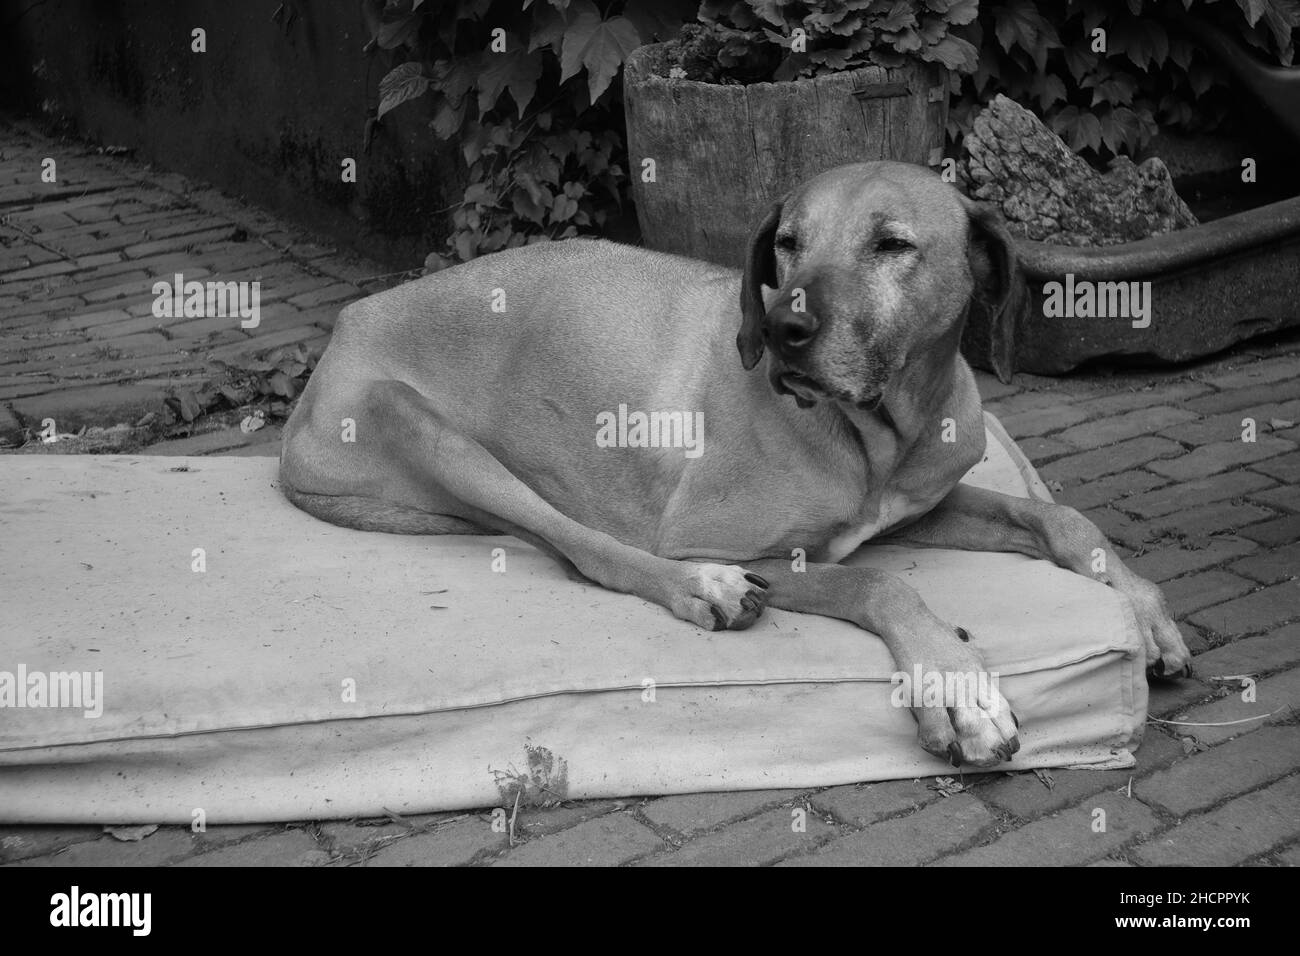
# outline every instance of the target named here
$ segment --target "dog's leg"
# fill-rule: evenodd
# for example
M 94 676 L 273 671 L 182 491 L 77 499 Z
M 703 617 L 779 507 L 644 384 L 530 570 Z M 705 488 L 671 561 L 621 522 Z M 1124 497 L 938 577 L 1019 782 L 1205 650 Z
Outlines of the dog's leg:
M 1106 584 L 1123 593 L 1131 601 L 1146 645 L 1148 671 L 1153 676 L 1175 677 L 1190 674 L 1191 656 L 1157 586 L 1130 571 L 1095 525 L 1073 508 L 1035 499 L 1012 496 L 960 483 L 936 508 L 914 522 L 877 541 L 977 551 L 1012 551 L 1051 561 L 1057 565 Z
M 1017 720 L 964 629 L 948 624 L 933 613 L 916 591 L 894 575 L 873 569 L 821 564 L 809 564 L 804 571 L 794 572 L 787 560 L 764 560 L 748 564 L 770 582 L 768 605 L 793 611 L 817 614 L 849 621 L 882 637 L 900 671 L 911 681 L 917 673 L 942 677 L 946 686 L 978 687 L 975 699 L 944 700 L 934 705 L 910 708 L 919 725 L 919 738 L 922 748 L 954 764 L 987 766 L 1007 761 L 1019 748 Z
M 678 617 L 710 630 L 747 628 L 762 612 L 767 582 L 737 566 L 687 562 L 658 557 L 570 519 L 545 501 L 476 441 L 446 425 L 435 406 L 408 384 L 385 380 L 369 386 L 364 405 L 368 433 L 378 436 L 377 452 L 386 462 L 441 488 L 466 507 L 464 517 L 506 533 L 516 534 L 566 558 L 582 575 L 614 591 L 633 594 L 668 608 Z

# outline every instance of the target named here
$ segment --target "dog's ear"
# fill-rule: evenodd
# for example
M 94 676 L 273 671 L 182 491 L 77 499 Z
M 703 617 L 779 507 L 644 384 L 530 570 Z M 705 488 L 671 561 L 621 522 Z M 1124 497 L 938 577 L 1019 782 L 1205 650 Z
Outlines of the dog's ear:
M 781 217 L 783 200 L 774 204 L 750 237 L 741 289 L 742 324 L 736 339 L 744 369 L 752 370 L 759 362 L 763 354 L 762 322 L 765 314 L 762 286 L 777 287 L 775 252 L 775 234 Z
M 975 284 L 969 305 L 961 351 L 977 366 L 991 369 L 1003 383 L 1009 382 L 1014 369 L 1015 332 L 1018 318 L 1028 302 L 1027 289 L 1017 267 L 1014 240 L 996 206 L 965 200 L 969 222 L 967 251 L 970 270 Z

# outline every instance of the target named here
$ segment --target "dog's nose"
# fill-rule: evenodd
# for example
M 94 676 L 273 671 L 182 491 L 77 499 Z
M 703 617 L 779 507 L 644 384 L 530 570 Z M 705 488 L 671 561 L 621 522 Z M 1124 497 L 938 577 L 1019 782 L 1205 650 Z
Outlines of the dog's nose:
M 783 355 L 789 355 L 805 349 L 813 341 L 820 324 L 816 316 L 810 311 L 797 311 L 791 307 L 791 303 L 785 302 L 775 306 L 766 314 L 763 327 L 764 337 L 771 347 Z

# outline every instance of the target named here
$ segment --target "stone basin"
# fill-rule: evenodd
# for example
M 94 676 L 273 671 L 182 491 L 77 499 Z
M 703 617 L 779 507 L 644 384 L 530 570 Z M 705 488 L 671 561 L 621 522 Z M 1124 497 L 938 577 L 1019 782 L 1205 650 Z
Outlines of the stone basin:
M 1029 293 L 1019 308 L 1010 341 L 1004 341 L 987 328 L 972 327 L 964 344 L 973 364 L 990 369 L 988 348 L 974 345 L 995 339 L 1012 367 L 997 370 L 1057 374 L 1071 371 L 1089 360 L 1122 358 L 1155 362 L 1178 362 L 1211 354 L 1252 336 L 1300 325 L 1300 197 L 1293 197 L 1161 236 L 1105 247 L 1073 247 L 1018 239 L 1017 252 Z M 1149 283 L 1150 321 L 1130 316 L 1092 317 L 1047 314 L 1052 283 L 1065 284 L 1070 275 L 1076 291 L 1086 288 L 1081 283 Z

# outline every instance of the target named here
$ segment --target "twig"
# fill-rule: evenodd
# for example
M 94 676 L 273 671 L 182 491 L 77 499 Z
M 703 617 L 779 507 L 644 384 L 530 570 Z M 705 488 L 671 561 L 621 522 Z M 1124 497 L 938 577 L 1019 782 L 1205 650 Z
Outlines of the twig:
M 508 840 L 510 848 L 515 845 L 515 826 L 522 788 L 522 786 L 516 790 L 516 796 L 512 813 L 509 825 Z
M 1165 720 L 1152 717 L 1147 718 L 1152 722 L 1177 726 L 1204 727 L 1230 726 L 1267 718 L 1288 709 L 1289 705 L 1285 705 L 1270 713 L 1231 721 L 1219 722 L 1196 722 Z

